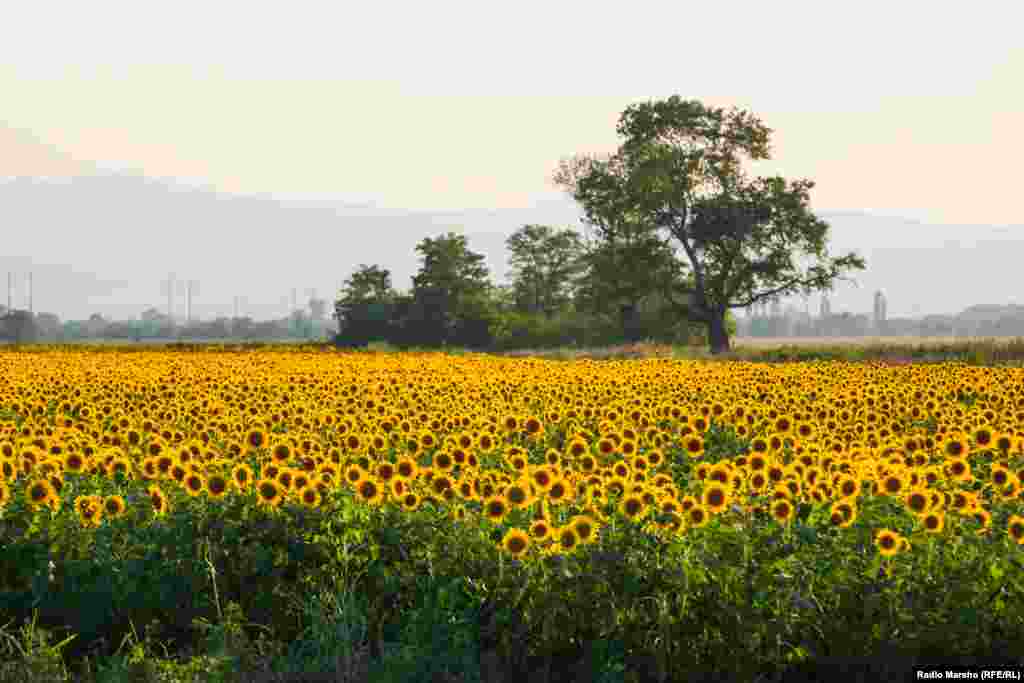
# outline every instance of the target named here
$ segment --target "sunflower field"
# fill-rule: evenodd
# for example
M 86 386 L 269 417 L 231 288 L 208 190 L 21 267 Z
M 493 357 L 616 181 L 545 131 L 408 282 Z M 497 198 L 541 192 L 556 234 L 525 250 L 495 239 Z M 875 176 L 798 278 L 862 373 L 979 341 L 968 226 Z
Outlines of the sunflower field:
M 829 362 L 774 364 L 657 359 L 559 361 L 434 353 L 346 353 L 295 348 L 228 351 L 189 351 L 48 348 L 0 353 L 0 622 L 41 624 L 65 640 L 64 663 L 110 657 L 127 635 L 146 629 L 181 657 L 197 644 L 196 625 L 237 617 L 236 639 L 273 650 L 303 642 L 310 630 L 297 603 L 318 591 L 349 591 L 367 619 L 365 640 L 375 661 L 416 624 L 425 602 L 460 615 L 442 621 L 483 650 L 494 651 L 507 671 L 574 669 L 596 681 L 616 660 L 638 680 L 684 680 L 695 671 L 739 679 L 821 658 L 869 656 L 890 648 L 947 654 L 1020 653 L 1024 630 L 1024 369 L 941 363 L 931 365 Z M 456 633 L 439 647 L 455 649 Z

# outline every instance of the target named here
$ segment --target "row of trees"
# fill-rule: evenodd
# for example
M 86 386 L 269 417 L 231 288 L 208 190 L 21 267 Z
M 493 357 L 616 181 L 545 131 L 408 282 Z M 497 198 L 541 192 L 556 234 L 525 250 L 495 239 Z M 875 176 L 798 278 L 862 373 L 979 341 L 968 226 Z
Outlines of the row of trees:
M 416 248 L 424 260 L 408 294 L 393 291 L 388 270 L 363 264 L 347 281 L 336 304 L 340 345 L 359 345 L 378 338 L 406 346 L 455 345 L 482 348 L 524 341 L 533 346 L 540 338 L 556 344 L 651 338 L 678 341 L 701 331 L 715 354 L 729 349 L 731 309 L 750 307 L 764 300 L 830 289 L 848 271 L 866 267 L 862 258 L 852 253 L 836 258 L 826 252 L 828 224 L 814 216 L 808 206 L 812 180 L 789 182 L 780 177 L 746 179 L 740 158 L 768 159 L 770 130 L 748 112 L 726 111 L 676 97 L 634 105 L 622 112 L 616 132 L 625 140 L 614 155 L 604 158 L 582 156 L 562 161 L 553 180 L 581 205 L 592 237 L 585 242 L 577 232 L 534 225 L 525 226 L 508 239 L 514 281 L 507 287 L 490 285 L 482 256 L 467 250 L 465 238 L 452 233 L 423 240 Z
M 575 230 L 527 224 L 505 241 L 511 253 L 512 281 L 507 285 L 493 285 L 482 255 L 469 250 L 465 237 L 451 232 L 421 241 L 415 248 L 423 260 L 409 292 L 400 294 L 392 286 L 390 271 L 377 265 L 360 265 L 346 282 L 335 307 L 340 330 L 336 343 L 346 346 L 361 346 L 378 339 L 402 346 L 463 346 L 477 349 L 602 344 L 649 339 L 665 341 L 690 341 L 702 335 L 700 327 L 685 320 L 664 318 L 664 302 L 650 284 L 651 274 L 642 260 L 622 256 L 603 247 L 590 247 Z

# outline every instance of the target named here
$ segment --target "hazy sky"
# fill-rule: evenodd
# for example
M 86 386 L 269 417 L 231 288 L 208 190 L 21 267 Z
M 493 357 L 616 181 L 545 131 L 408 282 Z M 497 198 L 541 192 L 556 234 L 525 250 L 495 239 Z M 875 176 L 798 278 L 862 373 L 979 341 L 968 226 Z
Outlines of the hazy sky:
M 0 36 L 0 176 L 80 176 L 124 168 L 146 176 L 188 180 L 226 193 L 355 202 L 402 210 L 524 209 L 559 193 L 549 180 L 562 156 L 615 150 L 617 117 L 630 103 L 677 94 L 713 105 L 748 109 L 772 129 L 773 160 L 752 166 L 754 174 L 813 179 L 812 206 L 816 212 L 866 211 L 921 220 L 916 235 L 942 224 L 1001 226 L 1011 242 L 1024 227 L 1018 160 L 1024 155 L 1024 42 L 1024 3 L 794 2 L 732 4 L 531 2 L 335 3 L 290 2 L 56 3 L 39 0 L 6 6 Z M 81 226 L 42 226 L 74 261 L 60 265 L 89 274 L 99 262 L 128 299 L 159 303 L 152 283 L 128 286 L 139 274 L 185 270 L 141 223 L 123 246 L 112 245 Z M 316 275 L 291 263 L 269 278 L 238 269 L 235 287 L 319 287 L 322 294 L 349 273 Z M 0 206 L 0 227 L 12 268 L 53 262 L 35 252 L 38 238 L 10 233 Z M 268 234 L 233 252 L 259 261 L 281 253 Z M 327 231 L 320 238 L 343 270 L 345 238 Z M 111 249 L 134 267 L 111 270 Z M 984 279 L 986 265 L 971 263 L 963 269 Z M 925 307 L 944 310 L 939 300 Z

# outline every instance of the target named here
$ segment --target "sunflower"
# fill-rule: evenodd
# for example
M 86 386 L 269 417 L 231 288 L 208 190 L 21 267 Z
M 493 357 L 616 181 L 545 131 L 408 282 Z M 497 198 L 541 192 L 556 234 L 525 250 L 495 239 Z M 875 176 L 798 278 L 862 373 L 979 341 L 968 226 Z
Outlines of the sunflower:
M 1000 498 L 1004 501 L 1010 501 L 1016 499 L 1021 492 L 1021 487 L 1017 479 L 1015 478 L 1009 481 L 1005 486 L 999 488 L 998 491 Z
M 993 485 L 998 488 L 1005 487 L 1010 480 L 1011 472 L 1004 466 L 997 463 L 992 465 L 991 472 L 991 480 Z
M 415 493 L 410 491 L 404 494 L 404 495 L 401 499 L 401 504 L 404 510 L 411 512 L 416 510 L 419 508 L 421 501 L 420 497 Z
M 104 515 L 113 519 L 119 518 L 125 513 L 126 507 L 125 500 L 119 495 L 112 495 L 104 498 L 102 507 Z
M 412 457 L 404 456 L 399 458 L 395 466 L 395 476 L 410 480 L 415 478 L 418 472 L 418 467 L 415 460 Z
M 833 504 L 830 510 L 829 522 L 833 526 L 841 528 L 846 528 L 852 524 L 852 520 L 845 515 L 842 509 L 837 508 L 837 504 Z
M 127 457 L 121 456 L 116 458 L 115 458 L 110 467 L 110 472 L 111 476 L 115 477 L 119 475 L 127 479 L 134 479 L 134 474 L 131 462 Z
M 881 555 L 885 557 L 891 557 L 899 552 L 901 543 L 900 542 L 901 537 L 896 533 L 888 529 L 880 529 L 876 535 L 875 543 Z
M 492 435 L 487 433 L 481 433 L 477 440 L 477 446 L 479 450 L 485 453 L 490 452 L 496 445 L 495 441 Z
M 189 474 L 189 470 L 185 467 L 179 464 L 172 465 L 170 472 L 170 478 L 180 484 L 184 482 L 185 477 Z
M 704 506 L 710 514 L 718 514 L 722 512 L 727 508 L 730 501 L 730 496 L 729 491 L 725 486 L 720 483 L 713 483 L 705 487 L 702 497 L 702 502 Z
M 623 498 L 619 505 L 619 511 L 626 517 L 634 521 L 642 520 L 648 512 L 648 507 L 641 496 L 634 493 L 631 493 Z
M 1024 517 L 1016 515 L 1012 515 L 1008 521 L 1007 533 L 1010 538 L 1019 545 L 1024 545 Z
M 102 499 L 97 496 L 93 496 L 89 495 L 76 498 L 74 506 L 77 515 L 82 525 L 88 527 L 99 527 L 102 521 L 103 506 L 100 504 Z
M 232 468 L 232 482 L 238 491 L 243 492 L 247 491 L 253 479 L 253 473 L 251 468 L 245 463 L 239 463 Z
M 598 526 L 596 521 L 592 516 L 585 514 L 574 516 L 570 523 L 577 534 L 582 544 L 590 544 L 596 541 L 597 537 Z
M 946 475 L 951 478 L 963 482 L 969 482 L 972 478 L 972 474 L 970 465 L 965 457 L 957 456 L 951 458 L 946 462 L 944 470 Z
M 694 434 L 687 436 L 683 439 L 683 448 L 685 453 L 691 457 L 696 458 L 702 456 L 704 452 L 704 439 Z
M 503 495 L 494 495 L 486 499 L 483 506 L 483 512 L 486 518 L 493 523 L 499 524 L 503 521 L 509 510 L 509 504 Z
M 286 441 L 282 440 L 274 443 L 271 450 L 271 457 L 274 463 L 283 464 L 289 461 L 292 457 L 292 446 Z
M 994 436 L 993 443 L 994 447 L 1001 453 L 1005 454 L 1014 448 L 1016 439 L 1012 433 L 1002 432 Z
M 346 468 L 344 476 L 346 481 L 351 485 L 357 486 L 359 482 L 368 476 L 366 471 L 357 464 L 353 463 Z
M 723 461 L 711 467 L 709 470 L 706 470 L 706 475 L 701 478 L 713 481 L 718 482 L 724 485 L 728 483 L 731 475 L 731 469 L 725 461 Z
M 614 476 L 625 479 L 629 478 L 632 472 L 632 469 L 629 463 L 625 461 L 617 461 L 612 467 L 612 471 Z
M 968 449 L 967 444 L 963 438 L 958 436 L 954 436 L 946 441 L 943 446 L 943 451 L 945 455 L 951 458 L 960 458 L 968 453 Z
M 298 494 L 299 499 L 302 505 L 307 508 L 316 508 L 320 506 L 322 502 L 322 494 L 316 486 L 309 485 L 301 489 Z
M 565 553 L 569 552 L 576 548 L 580 542 L 580 538 L 575 528 L 570 524 L 562 527 L 557 530 L 554 535 L 556 546 L 560 552 Z
M 0 478 L 0 509 L 4 506 L 10 501 L 11 497 L 11 493 L 9 488 L 6 482 L 3 478 Z
M 991 514 L 986 510 L 982 508 L 978 508 L 972 511 L 971 516 L 981 527 L 981 533 L 989 529 L 991 525 Z
M 747 486 L 752 493 L 758 494 L 766 488 L 768 480 L 764 472 L 760 471 L 755 471 L 747 481 Z
M 784 435 L 790 433 L 794 426 L 794 421 L 790 416 L 782 415 L 777 417 L 773 425 L 775 432 Z
M 574 459 L 581 458 L 588 453 L 590 447 L 586 440 L 578 436 L 572 438 L 567 444 L 565 449 L 568 456 Z
M 167 478 L 175 464 L 174 458 L 169 455 L 166 454 L 162 455 L 156 456 L 156 469 L 160 478 Z
M 843 526 L 850 526 L 857 518 L 857 506 L 855 506 L 851 500 L 847 499 L 834 504 L 831 508 L 831 511 L 840 513 L 846 522 Z
M 169 509 L 169 505 L 166 496 L 158 486 L 154 485 L 150 485 L 147 489 L 147 494 L 149 498 L 154 514 L 159 517 L 165 515 Z
M 993 432 L 988 426 L 983 425 L 976 428 L 973 432 L 972 436 L 975 446 L 979 449 L 986 449 L 992 447 L 996 435 Z
M 922 526 L 928 533 L 939 533 L 944 529 L 945 523 L 945 516 L 943 512 L 938 510 L 926 512 L 921 519 Z
M 785 523 L 791 520 L 795 511 L 793 504 L 787 498 L 780 498 L 773 501 L 771 505 L 771 514 L 773 518 L 780 522 Z
M 840 498 L 855 498 L 860 491 L 860 483 L 853 477 L 848 474 L 843 474 L 838 479 L 835 488 Z
M 85 460 L 81 454 L 73 451 L 65 454 L 63 458 L 63 464 L 65 471 L 78 473 L 82 471 L 86 464 Z
M 451 453 L 444 450 L 434 453 L 432 460 L 433 460 L 433 468 L 442 472 L 447 472 L 453 469 L 455 463 Z
M 903 498 L 904 505 L 916 516 L 921 516 L 928 512 L 930 505 L 930 499 L 928 495 L 924 490 L 918 489 L 912 489 L 905 494 Z
M 708 523 L 710 516 L 705 508 L 700 503 L 692 503 L 688 508 L 684 500 L 683 505 L 685 518 L 689 526 L 696 528 L 702 527 Z
M 535 437 L 540 436 L 544 428 L 541 422 L 536 416 L 527 416 L 523 423 L 523 429 L 529 437 Z
M 529 528 L 529 533 L 534 542 L 542 542 L 548 539 L 552 536 L 552 526 L 546 518 L 541 517 L 533 521 Z
M 520 529 L 516 528 L 511 528 L 505 534 L 501 542 L 501 547 L 515 558 L 519 558 L 528 550 L 530 543 L 530 538 L 528 534 Z
M 607 436 L 605 436 L 598 440 L 597 447 L 598 453 L 603 456 L 609 456 L 616 451 L 617 447 L 615 441 Z
M 29 505 L 33 508 L 37 509 L 48 505 L 52 505 L 52 501 L 56 498 L 56 492 L 50 482 L 45 479 L 38 479 L 30 484 L 26 490 L 26 495 Z
M 542 492 L 546 492 L 554 482 L 556 477 L 550 466 L 542 466 L 531 469 L 530 473 L 530 482 Z
M 267 507 L 276 508 L 283 502 L 283 492 L 280 486 L 276 480 L 271 478 L 262 478 L 256 482 L 255 489 L 258 503 Z
M 250 430 L 246 433 L 245 440 L 246 445 L 255 450 L 264 447 L 267 442 L 267 436 L 265 431 L 259 428 L 255 428 Z
M 509 505 L 513 509 L 524 509 L 533 503 L 534 499 L 531 495 L 529 481 L 521 480 L 512 483 L 506 489 L 504 493 Z
M 447 491 L 451 490 L 453 486 L 452 480 L 446 475 L 440 474 L 431 479 L 430 484 L 430 489 L 437 495 L 445 495 Z
M 215 500 L 221 499 L 227 494 L 230 483 L 227 478 L 217 472 L 208 477 L 205 483 L 205 489 L 207 494 Z
M 298 470 L 293 474 L 292 483 L 292 490 L 297 492 L 304 488 L 312 483 L 312 480 L 309 474 L 302 470 Z
M 203 476 L 195 472 L 185 475 L 182 482 L 189 496 L 195 497 L 201 494 L 205 489 L 206 484 Z
M 881 483 L 881 491 L 885 494 L 894 497 L 898 497 L 906 487 L 907 483 L 902 473 L 890 473 L 884 477 Z
M 384 490 L 373 477 L 368 477 L 361 480 L 356 487 L 356 491 L 360 499 L 364 502 L 371 505 L 375 505 L 381 502 Z
M 546 500 L 552 504 L 559 504 L 567 501 L 571 493 L 571 488 L 569 482 L 560 477 L 553 480 L 551 485 L 546 492 Z
M 281 487 L 283 492 L 286 494 L 293 489 L 293 482 L 294 476 L 293 471 L 289 468 L 285 467 L 280 470 L 275 477 L 274 477 Z

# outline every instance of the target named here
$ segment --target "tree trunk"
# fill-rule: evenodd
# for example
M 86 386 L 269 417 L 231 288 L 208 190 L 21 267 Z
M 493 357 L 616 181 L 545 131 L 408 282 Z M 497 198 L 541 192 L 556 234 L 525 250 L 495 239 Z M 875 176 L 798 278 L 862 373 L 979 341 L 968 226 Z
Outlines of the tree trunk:
M 630 343 L 635 343 L 641 341 L 643 337 L 643 330 L 640 329 L 638 318 L 637 304 L 633 303 L 620 305 L 620 319 L 626 340 Z
M 710 316 L 709 321 L 709 339 L 711 354 L 717 354 L 730 351 L 730 346 L 729 337 L 725 322 L 725 311 L 713 311 Z

